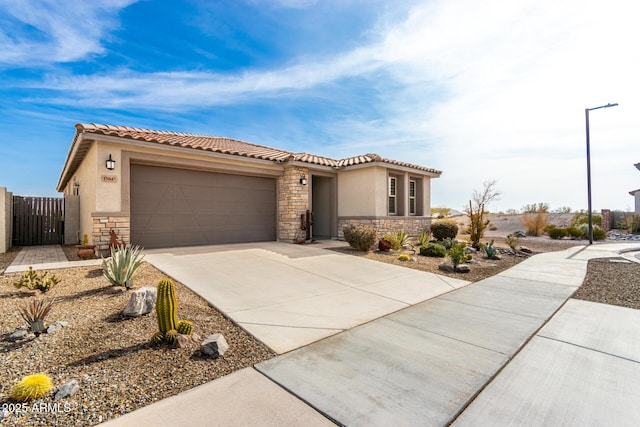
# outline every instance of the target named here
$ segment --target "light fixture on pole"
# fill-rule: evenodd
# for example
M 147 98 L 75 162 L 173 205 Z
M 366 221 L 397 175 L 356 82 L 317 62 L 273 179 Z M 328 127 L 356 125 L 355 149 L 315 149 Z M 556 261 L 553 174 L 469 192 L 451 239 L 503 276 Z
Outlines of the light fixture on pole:
M 114 170 L 116 161 L 112 159 L 111 153 L 106 161 L 106 168 L 109 170 Z
M 588 198 L 588 222 L 589 240 L 589 244 L 593 244 L 593 231 L 592 208 L 591 185 L 591 177 L 590 154 L 590 141 L 589 118 L 589 112 L 595 110 L 604 108 L 608 108 L 618 106 L 618 103 L 608 103 L 608 104 L 597 107 L 585 109 L 586 129 L 586 143 L 587 165 L 587 176 Z

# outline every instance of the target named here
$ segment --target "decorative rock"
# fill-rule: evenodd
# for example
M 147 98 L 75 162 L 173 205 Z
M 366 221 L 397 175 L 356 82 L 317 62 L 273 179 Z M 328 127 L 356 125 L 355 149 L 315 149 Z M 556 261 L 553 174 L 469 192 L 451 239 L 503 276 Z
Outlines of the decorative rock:
M 63 321 L 57 321 L 49 325 L 46 331 L 49 334 L 55 333 L 57 330 L 67 326 L 69 322 Z
M 179 334 L 174 341 L 172 345 L 172 348 L 184 348 L 193 346 L 197 344 L 193 337 L 187 335 Z
M 27 338 L 27 331 L 23 329 L 18 329 L 15 331 L 7 337 L 8 340 L 13 342 L 21 340 Z
M 527 253 L 533 253 L 533 251 L 529 248 L 525 246 L 521 246 L 519 250 L 522 252 Z
M 453 264 L 447 262 L 443 262 L 438 266 L 439 270 L 441 270 L 447 272 L 451 272 L 466 273 L 470 272 L 470 268 L 469 266 L 465 264 L 461 264 L 456 267 L 453 266 Z
M 467 254 L 476 254 L 477 252 L 477 250 L 471 247 L 465 247 L 465 249 L 464 253 Z
M 459 264 L 455 271 L 459 273 L 468 273 L 470 272 L 470 268 L 468 265 L 464 264 Z
M 150 313 L 153 309 L 155 304 L 157 291 L 155 287 L 143 287 L 132 292 L 128 303 L 123 312 L 124 316 L 137 317 Z
M 201 346 L 201 350 L 205 355 L 210 356 L 216 358 L 223 355 L 227 351 L 229 346 L 225 339 L 223 335 L 219 333 L 214 334 L 210 335 L 202 342 Z
M 381 239 L 378 244 L 378 249 L 381 251 L 386 252 L 390 251 L 390 250 L 392 247 L 391 243 L 384 239 Z
M 55 395 L 53 400 L 59 400 L 68 398 L 75 394 L 79 390 L 79 386 L 78 381 L 74 379 L 60 386 Z
M 451 264 L 447 262 L 442 262 L 438 267 L 438 269 L 447 272 L 454 272 L 454 266 Z
M 517 231 L 512 234 L 515 237 L 522 238 L 526 237 L 526 234 L 522 231 Z

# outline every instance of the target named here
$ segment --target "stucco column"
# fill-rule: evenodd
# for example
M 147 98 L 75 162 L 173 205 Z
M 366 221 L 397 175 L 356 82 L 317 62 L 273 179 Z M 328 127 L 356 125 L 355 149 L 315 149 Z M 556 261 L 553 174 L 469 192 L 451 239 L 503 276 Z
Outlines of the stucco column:
M 11 242 L 12 236 L 12 192 L 7 192 L 5 187 L 0 187 L 0 253 L 4 253 L 11 247 L 12 241 Z
M 308 168 L 288 165 L 284 169 L 284 175 L 278 178 L 278 240 L 293 242 L 300 230 L 300 215 L 305 213 L 309 206 L 309 185 L 310 177 Z M 307 180 L 307 185 L 303 185 L 299 182 L 303 174 Z

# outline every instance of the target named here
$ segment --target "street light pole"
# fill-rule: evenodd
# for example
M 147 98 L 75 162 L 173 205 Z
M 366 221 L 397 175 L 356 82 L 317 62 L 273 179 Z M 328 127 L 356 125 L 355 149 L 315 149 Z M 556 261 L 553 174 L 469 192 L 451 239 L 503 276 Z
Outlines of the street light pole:
M 586 135 L 586 144 L 587 166 L 587 176 L 588 198 L 588 220 L 589 242 L 590 246 L 593 242 L 593 231 L 592 208 L 591 183 L 591 176 L 590 153 L 590 137 L 589 116 L 589 112 L 598 109 L 614 107 L 618 105 L 617 103 L 609 103 L 602 106 L 591 108 L 585 109 Z

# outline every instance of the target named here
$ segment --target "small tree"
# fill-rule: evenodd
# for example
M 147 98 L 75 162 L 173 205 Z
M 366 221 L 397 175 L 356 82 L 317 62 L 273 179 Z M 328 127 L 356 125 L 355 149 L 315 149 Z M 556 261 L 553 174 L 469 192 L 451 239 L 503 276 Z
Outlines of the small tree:
M 473 191 L 472 198 L 469 202 L 469 206 L 464 210 L 469 220 L 469 224 L 466 232 L 469 234 L 472 247 L 479 251 L 480 247 L 480 242 L 488 225 L 490 224 L 490 220 L 486 218 L 487 212 L 485 208 L 490 203 L 499 199 L 500 193 L 496 187 L 496 181 L 485 181 L 483 184 L 483 189 L 480 193 L 476 190 Z

